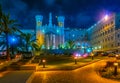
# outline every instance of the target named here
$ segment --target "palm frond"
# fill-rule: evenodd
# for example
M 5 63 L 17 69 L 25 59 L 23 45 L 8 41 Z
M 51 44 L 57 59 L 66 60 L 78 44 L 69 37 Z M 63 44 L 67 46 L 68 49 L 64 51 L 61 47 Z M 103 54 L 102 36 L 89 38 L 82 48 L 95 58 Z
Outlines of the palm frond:
M 9 20 L 8 24 L 13 24 L 17 22 L 17 20 Z

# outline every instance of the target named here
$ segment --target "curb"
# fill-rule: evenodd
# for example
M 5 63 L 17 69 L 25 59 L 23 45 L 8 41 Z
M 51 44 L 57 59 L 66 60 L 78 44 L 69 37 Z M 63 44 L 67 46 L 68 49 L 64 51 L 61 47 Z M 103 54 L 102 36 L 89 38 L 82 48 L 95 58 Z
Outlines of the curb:
M 32 83 L 32 81 L 35 75 L 35 72 L 33 72 L 31 76 L 27 79 L 26 83 Z

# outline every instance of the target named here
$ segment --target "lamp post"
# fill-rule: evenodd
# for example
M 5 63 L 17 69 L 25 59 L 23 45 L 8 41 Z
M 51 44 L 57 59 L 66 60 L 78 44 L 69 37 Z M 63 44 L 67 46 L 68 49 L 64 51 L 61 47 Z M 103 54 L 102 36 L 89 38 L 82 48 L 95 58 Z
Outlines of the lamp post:
M 91 53 L 92 61 L 94 59 L 94 55 L 95 54 Z
M 118 63 L 116 62 L 114 62 L 114 75 L 116 76 L 118 74 L 117 69 Z
M 44 69 L 45 67 L 46 60 L 44 59 L 42 60 L 43 66 Z
M 13 37 L 10 37 L 9 43 L 10 41 L 12 55 L 14 55 L 14 48 L 17 40 L 16 37 L 12 36 Z
M 77 64 L 77 56 L 74 57 L 75 61 L 75 64 Z
M 118 59 L 118 55 L 114 55 L 116 56 L 116 61 Z

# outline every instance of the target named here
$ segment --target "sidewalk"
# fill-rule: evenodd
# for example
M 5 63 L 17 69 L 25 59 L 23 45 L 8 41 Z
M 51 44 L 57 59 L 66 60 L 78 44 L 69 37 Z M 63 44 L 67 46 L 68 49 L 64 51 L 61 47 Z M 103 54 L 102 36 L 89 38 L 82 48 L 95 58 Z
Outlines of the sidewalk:
M 20 60 L 22 58 L 20 57 L 21 58 L 16 58 L 9 61 L 5 61 L 0 63 L 0 70 L 4 69 L 3 68 L 8 66 L 14 62 L 16 62 Z

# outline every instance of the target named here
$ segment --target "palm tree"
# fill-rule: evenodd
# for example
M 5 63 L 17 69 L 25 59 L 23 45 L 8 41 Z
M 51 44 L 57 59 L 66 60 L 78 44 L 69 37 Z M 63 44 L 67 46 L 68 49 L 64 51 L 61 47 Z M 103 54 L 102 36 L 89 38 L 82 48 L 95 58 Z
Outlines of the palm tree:
M 21 36 L 21 38 L 23 38 L 24 43 L 23 43 L 25 46 L 26 51 L 28 52 L 30 50 L 27 48 L 32 47 L 32 43 L 36 40 L 35 39 L 34 37 L 36 36 L 29 33 L 22 33 Z
M 70 40 L 67 42 L 71 50 L 72 48 L 73 50 L 74 44 L 75 46 L 74 42 L 75 41 Z
M 32 46 L 35 50 L 36 51 L 40 51 L 42 48 L 42 46 L 39 46 L 35 41 L 34 43 L 33 41 Z
M 6 57 L 7 55 L 7 60 L 10 60 L 10 54 L 9 47 L 10 49 L 8 38 L 9 35 L 13 33 L 11 32 L 14 32 L 18 30 L 18 29 L 15 28 L 20 25 L 15 23 L 18 21 L 11 19 L 10 18 L 10 14 L 4 14 L 2 11 L 1 5 L 0 8 L 0 15 L 1 13 L 0 18 L 0 32 L 5 35 L 6 45 L 6 51 L 7 49 Z
M 0 4 L 0 34 L 2 32 L 1 27 L 2 29 L 2 8 Z

